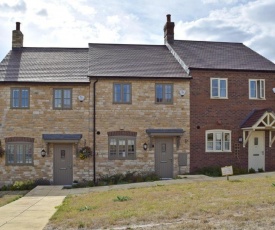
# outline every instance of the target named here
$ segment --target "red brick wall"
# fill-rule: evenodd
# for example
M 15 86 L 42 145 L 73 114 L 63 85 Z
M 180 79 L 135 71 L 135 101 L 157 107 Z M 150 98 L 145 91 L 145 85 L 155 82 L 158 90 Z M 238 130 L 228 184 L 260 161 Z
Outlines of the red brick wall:
M 191 73 L 192 78 L 190 88 L 191 93 L 190 98 L 190 122 L 191 126 L 190 149 L 190 171 L 193 173 L 203 167 L 214 166 L 221 166 L 232 165 L 238 168 L 248 169 L 248 143 L 244 149 L 241 144 L 240 150 L 237 157 L 234 150 L 234 145 L 238 143 L 238 137 L 242 135 L 242 131 L 239 126 L 253 109 L 272 108 L 275 112 L 275 95 L 272 91 L 272 88 L 275 87 L 275 73 L 269 73 L 216 71 L 203 71 L 193 70 Z M 224 152 L 216 153 L 205 152 L 205 130 L 220 129 L 231 130 L 231 148 L 232 152 L 228 153 Z M 228 78 L 228 99 L 210 99 L 210 79 L 211 77 Z M 265 92 L 266 100 L 249 100 L 249 79 L 265 79 Z M 275 143 L 270 149 L 268 143 L 269 133 L 266 131 L 266 157 L 265 162 L 267 171 L 275 170 Z

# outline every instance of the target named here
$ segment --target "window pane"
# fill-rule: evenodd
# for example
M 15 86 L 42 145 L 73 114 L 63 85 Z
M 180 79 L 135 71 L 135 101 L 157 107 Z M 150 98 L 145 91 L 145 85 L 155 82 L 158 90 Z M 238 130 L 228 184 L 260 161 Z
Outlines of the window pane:
M 25 108 L 29 106 L 29 90 L 25 89 L 22 90 L 22 94 L 21 101 L 22 99 L 21 103 L 21 107 L 24 107 Z
M 123 102 L 130 102 L 130 93 L 131 95 L 130 89 L 130 85 L 128 84 L 124 84 L 123 87 Z
M 208 135 L 207 133 L 207 150 L 213 150 L 213 133 L 209 133 Z
M 25 158 L 25 163 L 30 164 L 32 163 L 32 146 L 29 144 L 26 145 Z
M 261 87 L 260 85 L 260 98 L 264 98 L 265 96 L 265 83 L 262 79 L 260 82 Z
M 19 90 L 18 89 L 14 89 L 12 92 L 12 107 L 18 108 L 19 106 Z
M 172 102 L 172 85 L 165 85 L 165 98 L 166 102 Z
M 71 108 L 71 99 L 65 99 L 64 97 L 64 104 L 63 108 Z
M 135 148 L 134 141 L 135 140 L 128 140 L 128 155 L 134 155 Z
M 256 81 L 250 81 L 250 97 L 252 98 L 256 98 Z
M 114 87 L 114 102 L 122 102 L 121 93 L 121 85 L 119 84 L 115 84 Z
M 226 84 L 226 80 L 220 80 L 220 97 L 226 97 L 226 87 L 227 89 Z
M 215 136 L 215 150 L 222 150 L 222 134 L 220 133 L 216 133 Z
M 218 97 L 219 96 L 218 93 L 219 92 L 218 89 L 218 79 L 212 79 L 212 96 L 214 97 Z
M 17 149 L 16 163 L 23 163 L 23 158 L 24 150 L 24 146 L 22 144 L 18 144 L 20 145 L 17 145 L 16 151 Z
M 54 107 L 57 108 L 62 108 L 62 90 L 54 90 Z
M 126 144 L 125 140 L 119 140 L 119 156 L 122 157 L 126 157 L 126 145 L 124 144 Z
M 9 164 L 13 164 L 14 162 L 14 157 L 15 153 L 14 150 L 14 145 L 8 145 L 7 148 L 7 161 Z
M 110 154 L 111 156 L 115 156 L 116 154 L 116 139 L 110 139 Z
M 226 150 L 226 151 L 230 150 L 230 133 L 224 133 L 224 150 Z
M 163 102 L 163 86 L 159 84 L 157 84 L 156 87 L 156 102 Z

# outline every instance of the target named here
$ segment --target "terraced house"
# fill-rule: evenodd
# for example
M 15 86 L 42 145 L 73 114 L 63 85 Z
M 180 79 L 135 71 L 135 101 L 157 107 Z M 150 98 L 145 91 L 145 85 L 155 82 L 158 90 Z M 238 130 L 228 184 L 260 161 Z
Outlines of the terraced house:
M 164 27 L 164 45 L 89 44 L 88 48 L 36 48 L 23 46 L 23 35 L 18 22 L 13 33 L 12 49 L 0 64 L 0 119 L 0 138 L 6 154 L 0 160 L 1 184 L 7 184 L 17 180 L 44 178 L 55 184 L 71 185 L 74 180 L 95 180 L 102 175 L 111 175 L 128 171 L 155 172 L 162 178 L 171 178 L 179 174 L 195 172 L 204 167 L 232 165 L 239 168 L 250 169 L 275 170 L 274 132 L 275 120 L 274 109 L 275 65 L 266 59 L 240 43 L 230 43 L 174 40 L 174 24 L 171 20 L 171 16 L 167 14 L 167 21 Z

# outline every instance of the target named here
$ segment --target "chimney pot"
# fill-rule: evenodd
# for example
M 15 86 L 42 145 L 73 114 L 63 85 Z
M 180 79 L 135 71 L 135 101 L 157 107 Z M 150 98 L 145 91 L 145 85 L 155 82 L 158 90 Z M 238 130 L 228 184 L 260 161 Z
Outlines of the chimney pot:
M 167 22 L 171 22 L 171 15 L 169 14 L 165 15 L 167 16 Z
M 20 22 L 16 22 L 16 30 L 20 31 Z

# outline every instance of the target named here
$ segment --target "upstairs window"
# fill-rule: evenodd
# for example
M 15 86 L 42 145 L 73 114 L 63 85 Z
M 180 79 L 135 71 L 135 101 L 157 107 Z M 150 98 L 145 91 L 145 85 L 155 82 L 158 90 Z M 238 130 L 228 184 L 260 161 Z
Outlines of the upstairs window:
M 113 90 L 113 102 L 116 103 L 121 103 L 130 104 L 131 102 L 131 84 L 127 83 L 119 84 L 121 83 L 114 83 Z
M 30 98 L 29 93 L 30 95 L 30 89 L 28 88 L 11 88 L 11 108 L 18 109 L 25 109 L 29 108 L 29 102 Z
M 228 97 L 227 92 L 227 79 L 217 78 L 211 78 L 211 98 L 215 98 L 226 99 Z
M 263 80 L 249 80 L 249 99 L 265 99 L 265 81 Z
M 54 109 L 72 109 L 72 89 L 54 89 L 54 96 L 53 105 Z
M 231 152 L 231 131 L 225 130 L 210 130 L 206 131 L 206 152 Z
M 171 84 L 156 84 L 155 87 L 155 100 L 157 104 L 172 104 L 173 102 L 173 85 Z

